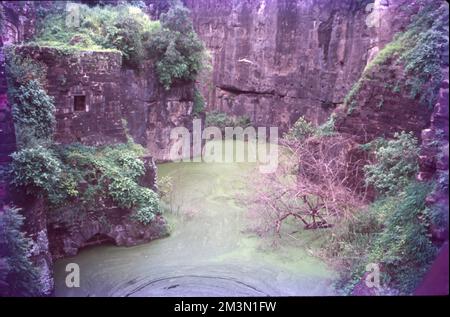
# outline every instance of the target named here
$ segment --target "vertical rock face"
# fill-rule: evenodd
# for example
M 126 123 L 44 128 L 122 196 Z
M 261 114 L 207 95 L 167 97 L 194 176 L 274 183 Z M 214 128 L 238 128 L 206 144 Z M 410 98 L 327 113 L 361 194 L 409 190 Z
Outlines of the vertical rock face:
M 51 255 L 51 259 L 56 259 L 64 257 L 76 255 L 80 249 L 88 246 L 97 245 L 103 243 L 110 243 L 120 246 L 132 246 L 148 242 L 152 240 L 167 236 L 169 232 L 166 220 L 161 216 L 156 216 L 154 220 L 148 225 L 144 225 L 133 220 L 130 211 L 125 210 L 109 205 L 103 209 L 90 212 L 80 212 L 73 208 L 64 208 L 49 215 L 48 234 Z
M 406 82 L 406 77 L 403 73 L 403 68 L 393 62 L 385 65 L 381 65 L 370 73 L 370 80 L 364 80 L 356 96 L 353 101 L 356 104 L 350 112 L 348 108 L 340 107 L 336 112 L 337 116 L 336 127 L 339 132 L 355 135 L 359 143 L 365 143 L 370 141 L 377 137 L 381 137 L 392 138 L 396 132 L 405 131 L 414 133 L 416 137 L 420 138 L 422 129 L 426 128 L 429 124 L 431 112 L 430 108 L 422 104 L 417 100 L 411 99 L 409 92 L 404 89 L 399 92 L 393 91 L 393 86 L 392 82 Z
M 418 180 L 428 180 L 434 178 L 438 181 L 434 191 L 427 199 L 428 204 L 434 208 L 447 224 L 437 228 L 432 228 L 433 237 L 437 240 L 442 241 L 448 240 L 449 194 L 448 196 L 449 182 L 449 78 L 448 69 L 444 69 L 445 79 L 442 83 L 438 101 L 435 106 L 431 118 L 431 122 L 430 126 L 422 131 L 422 146 L 420 156 L 420 170 L 418 176 Z
M 34 1 L 2 1 L 1 5 L 3 6 L 5 17 L 4 28 L 2 36 L 4 44 L 11 44 L 21 42 L 29 39 L 34 35 L 35 31 L 36 13 Z
M 35 60 L 43 62 L 47 67 L 47 84 L 46 89 L 49 95 L 53 97 L 56 109 L 55 115 L 57 123 L 55 137 L 56 142 L 67 143 L 80 142 L 85 144 L 96 145 L 121 142 L 126 140 L 122 122 L 120 95 L 121 55 L 117 52 L 78 52 L 70 55 L 66 55 L 53 48 L 43 48 L 31 46 L 24 46 L 17 49 L 17 53 L 30 57 Z
M 193 103 L 193 84 L 187 84 L 175 87 L 167 91 L 160 86 L 152 65 L 146 65 L 139 71 L 122 67 L 122 58 L 119 52 L 82 51 L 67 55 L 53 48 L 43 48 L 31 46 L 24 46 L 17 49 L 20 53 L 42 62 L 47 66 L 47 92 L 55 100 L 57 126 L 55 136 L 55 141 L 66 144 L 76 142 L 90 145 L 102 145 L 126 142 L 127 134 L 147 149 L 154 159 L 161 161 L 168 160 L 171 146 L 170 133 L 171 129 L 177 126 L 190 126 Z
M 360 1 L 340 1 L 318 0 L 299 1 L 287 0 L 261 0 L 243 1 L 229 0 L 221 1 L 207 0 L 197 1 L 185 0 L 186 5 L 191 9 L 196 30 L 211 52 L 213 69 L 203 88 L 203 92 L 207 97 L 209 110 L 216 109 L 237 115 L 249 115 L 254 123 L 261 125 L 276 125 L 286 130 L 301 114 L 316 122 L 321 122 L 329 115 L 329 110 L 341 102 L 353 83 L 358 79 L 368 60 L 371 41 L 369 29 L 366 23 L 367 14 L 364 4 Z

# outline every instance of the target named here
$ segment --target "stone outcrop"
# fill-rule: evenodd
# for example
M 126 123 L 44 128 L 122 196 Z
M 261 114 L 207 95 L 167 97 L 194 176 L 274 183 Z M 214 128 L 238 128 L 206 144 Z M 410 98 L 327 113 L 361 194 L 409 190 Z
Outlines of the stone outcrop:
M 193 84 L 180 85 L 167 91 L 160 86 L 151 64 L 144 65 L 141 69 L 135 70 L 122 67 L 122 58 L 120 52 L 100 51 L 78 51 L 67 54 L 55 48 L 24 46 L 16 49 L 20 53 L 42 62 L 47 66 L 47 93 L 55 99 L 57 125 L 54 141 L 66 144 L 77 142 L 89 145 L 102 145 L 126 142 L 128 133 L 136 142 L 147 148 L 149 153 L 158 161 L 168 160 L 171 145 L 170 130 L 174 127 L 192 125 L 191 115 L 193 104 Z M 81 97 L 84 104 L 77 106 L 75 99 Z
M 46 222 L 48 229 L 48 235 L 49 247 L 52 258 L 56 259 L 67 256 L 72 256 L 77 254 L 79 250 L 85 247 L 107 242 L 112 243 L 118 246 L 132 246 L 167 236 L 169 232 L 168 224 L 162 216 L 158 216 L 148 225 L 144 225 L 133 218 L 132 210 L 126 209 L 122 209 L 114 205 L 110 199 L 100 202 L 98 206 L 95 210 L 86 210 L 79 207 L 83 204 L 77 198 L 75 201 L 69 202 L 63 207 L 55 210 L 47 210 L 47 217 Z M 157 175 L 156 164 L 151 156 L 143 157 L 145 172 L 139 181 L 140 185 L 157 191 L 156 179 Z M 87 189 L 83 184 L 79 184 L 79 190 L 83 191 Z M 45 214 L 40 215 L 45 219 Z
M 93 212 L 80 212 L 73 208 L 66 208 L 50 213 L 49 220 L 48 232 L 50 244 L 50 251 L 53 259 L 76 255 L 80 249 L 90 246 L 103 243 L 110 243 L 120 246 L 132 246 L 148 242 L 169 235 L 167 223 L 163 217 L 157 216 L 150 225 L 144 225 L 132 219 L 130 211 L 120 209 L 116 207 L 110 207 L 103 210 L 96 210 Z
M 404 89 L 399 92 L 394 92 L 392 82 L 405 82 L 406 80 L 401 66 L 395 65 L 392 62 L 378 67 L 371 72 L 370 76 L 370 80 L 364 80 L 356 96 L 353 100 L 354 106 L 346 107 L 339 107 L 336 111 L 337 116 L 336 127 L 339 132 L 356 135 L 360 143 L 367 143 L 378 137 L 392 138 L 396 132 L 405 131 L 409 132 L 412 131 L 420 140 L 421 131 L 428 126 L 432 110 L 418 101 L 410 98 L 410 93 Z
M 371 37 L 376 28 L 366 25 L 370 12 L 365 8 L 366 2 L 348 0 L 344 1 L 315 0 L 301 1 L 279 0 L 263 0 L 241 1 L 231 0 L 219 1 L 209 0 L 197 1 L 185 0 L 186 5 L 191 9 L 196 30 L 204 41 L 212 56 L 212 73 L 206 77 L 202 92 L 206 96 L 209 110 L 217 109 L 235 115 L 248 115 L 255 125 L 275 125 L 286 131 L 301 115 L 317 123 L 323 122 L 334 108 L 341 103 L 354 82 L 359 78 L 373 51 L 373 46 L 386 42 L 385 38 L 393 35 L 393 30 L 383 34 L 383 39 L 375 40 Z

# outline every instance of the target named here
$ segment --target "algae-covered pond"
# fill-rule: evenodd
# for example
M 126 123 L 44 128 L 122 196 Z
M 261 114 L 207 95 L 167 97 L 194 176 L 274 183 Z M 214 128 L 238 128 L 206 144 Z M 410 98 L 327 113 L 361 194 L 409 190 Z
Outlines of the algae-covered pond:
M 94 247 L 82 250 L 77 256 L 57 261 L 55 265 L 55 296 L 261 296 L 332 295 L 331 281 L 334 275 L 322 261 L 312 256 L 308 246 L 314 245 L 317 234 L 311 231 L 307 232 L 300 230 L 287 236 L 287 242 L 276 248 L 270 247 L 259 238 L 246 230 L 247 220 L 245 216 L 246 206 L 236 196 L 242 192 L 252 190 L 246 185 L 246 181 L 258 172 L 255 164 L 245 163 L 162 163 L 158 167 L 158 176 L 170 176 L 174 185 L 172 197 L 172 212 L 166 214 L 172 228 L 172 233 L 169 237 L 138 246 L 126 248 L 109 245 Z M 77 263 L 80 268 L 80 288 L 67 288 L 65 284 L 65 266 L 71 262 Z

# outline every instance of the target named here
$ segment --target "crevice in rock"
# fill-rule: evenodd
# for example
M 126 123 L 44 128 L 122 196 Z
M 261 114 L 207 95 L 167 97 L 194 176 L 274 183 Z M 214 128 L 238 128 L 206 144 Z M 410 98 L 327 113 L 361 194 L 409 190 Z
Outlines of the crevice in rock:
M 237 95 L 246 94 L 263 95 L 267 95 L 276 96 L 282 98 L 286 96 L 285 94 L 281 94 L 274 91 L 264 91 L 246 90 L 238 89 L 238 88 L 231 86 L 217 86 L 217 88 L 218 88 L 226 92 L 228 92 Z

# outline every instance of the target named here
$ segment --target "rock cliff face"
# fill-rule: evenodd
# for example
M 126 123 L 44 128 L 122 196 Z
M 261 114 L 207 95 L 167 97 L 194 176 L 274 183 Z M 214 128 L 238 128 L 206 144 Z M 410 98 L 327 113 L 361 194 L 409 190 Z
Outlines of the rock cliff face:
M 208 110 L 219 110 L 233 115 L 248 116 L 256 126 L 277 126 L 284 132 L 302 115 L 316 123 L 322 123 L 335 109 L 340 107 L 352 86 L 361 76 L 366 66 L 386 44 L 392 41 L 394 34 L 405 29 L 417 7 L 412 0 L 378 0 L 372 1 L 350 0 L 182 0 L 191 10 L 195 28 L 211 53 L 211 71 L 203 73 L 198 82 L 206 99 Z M 57 110 L 57 126 L 56 141 L 63 143 L 78 142 L 95 145 L 108 144 L 126 141 L 127 133 L 137 142 L 145 146 L 156 161 L 168 160 L 171 143 L 170 132 L 173 127 L 182 126 L 190 127 L 192 123 L 192 83 L 166 91 L 159 86 L 151 65 L 145 65 L 140 72 L 122 67 L 121 56 L 114 52 L 79 52 L 65 56 L 52 49 L 24 47 L 23 51 L 48 65 L 48 93 L 55 98 Z M 358 142 L 363 143 L 383 134 L 389 136 L 399 130 L 413 130 L 423 141 L 420 178 L 425 179 L 436 176 L 448 185 L 448 79 L 442 86 L 439 103 L 430 111 L 401 94 L 394 94 L 383 86 L 384 80 L 399 77 L 399 69 L 391 64 L 373 74 L 380 84 L 363 86 L 359 95 L 360 110 L 341 117 L 338 127 L 341 132 L 359 136 Z M 48 294 L 52 288 L 51 271 L 52 258 L 75 254 L 83 246 L 108 241 L 121 245 L 129 245 L 150 240 L 166 233 L 165 222 L 161 218 L 148 228 L 136 227 L 130 223 L 127 212 L 108 205 L 102 212 L 75 219 L 69 224 L 60 218 L 69 219 L 70 210 L 63 210 L 60 215 L 46 215 L 41 201 L 24 203 L 28 232 L 35 242 L 32 259 L 42 268 L 43 293 Z M 4 3 L 7 24 L 0 43 L 19 43 L 34 33 L 35 14 L 31 0 L 21 4 L 17 1 Z M 3 76 L 0 80 L 0 162 L 8 163 L 8 154 L 15 150 L 15 139 L 10 110 L 6 100 L 6 83 Z M 167 1 L 145 0 L 147 12 L 155 18 L 168 8 Z M 445 186 L 429 197 L 430 203 L 449 209 Z M 0 178 L 0 204 L 7 196 Z M 155 182 L 150 170 L 145 181 L 150 188 Z M 444 240 L 447 233 L 436 232 L 435 236 Z M 0 73 L 4 55 L 0 53 Z
M 102 145 L 126 142 L 128 134 L 138 143 L 146 147 L 155 160 L 169 160 L 170 144 L 170 129 L 177 126 L 189 126 L 193 104 L 193 84 L 187 84 L 175 87 L 167 91 L 160 86 L 151 65 L 145 65 L 141 70 L 133 70 L 122 67 L 122 58 L 120 53 L 103 51 L 83 51 L 66 54 L 54 48 L 25 46 L 17 48 L 17 52 L 42 62 L 47 66 L 47 92 L 55 99 L 57 127 L 54 141 L 66 144 L 78 142 L 89 145 Z
M 231 0 L 219 1 L 209 0 L 195 1 L 185 0 L 186 5 L 191 8 L 195 27 L 200 36 L 205 42 L 212 55 L 212 73 L 206 76 L 206 83 L 203 88 L 203 93 L 207 96 L 208 108 L 220 110 L 234 115 L 248 115 L 256 125 L 274 125 L 286 130 L 302 115 L 317 123 L 322 122 L 327 118 L 331 110 L 343 102 L 346 93 L 361 74 L 376 46 L 393 33 L 382 34 L 383 39 L 370 37 L 377 31 L 366 23 L 370 13 L 365 6 L 369 2 L 348 0 L 344 1 L 315 0 L 301 1 L 277 0 L 263 0 L 241 1 Z

